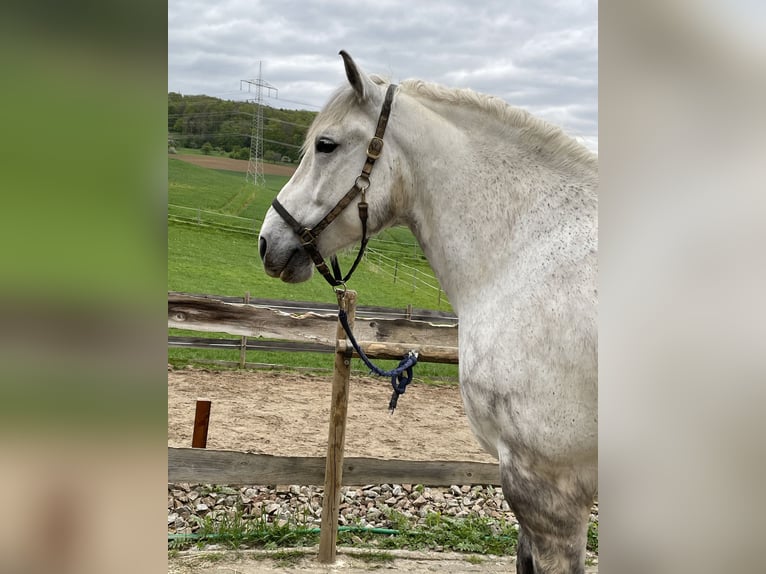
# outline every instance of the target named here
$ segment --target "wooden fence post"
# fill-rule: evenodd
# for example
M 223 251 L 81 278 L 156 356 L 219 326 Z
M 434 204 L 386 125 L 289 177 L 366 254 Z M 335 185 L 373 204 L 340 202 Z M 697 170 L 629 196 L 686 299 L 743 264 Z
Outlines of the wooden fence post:
M 247 336 L 241 336 L 240 359 L 239 365 L 240 369 L 244 369 L 246 362 Z M 244 303 L 247 304 L 250 302 L 250 291 L 246 291 L 244 299 Z
M 211 401 L 207 399 L 197 399 L 196 404 L 195 417 L 193 430 L 192 447 L 195 448 L 206 448 L 207 439 L 210 415 Z
M 318 560 L 322 563 L 329 564 L 335 563 L 342 478 L 346 421 L 348 402 L 351 353 L 342 351 L 336 346 L 335 361 L 327 452 Z M 344 297 L 349 324 L 353 330 L 356 307 L 356 291 L 345 291 Z M 346 340 L 346 335 L 339 322 L 336 329 L 336 340 Z

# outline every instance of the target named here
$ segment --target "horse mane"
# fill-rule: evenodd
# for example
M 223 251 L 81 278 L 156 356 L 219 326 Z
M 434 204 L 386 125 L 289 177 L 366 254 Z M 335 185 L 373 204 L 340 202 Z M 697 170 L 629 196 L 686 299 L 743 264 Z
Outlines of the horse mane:
M 400 85 L 403 92 L 418 97 L 435 102 L 442 102 L 472 108 L 484 112 L 507 126 L 519 129 L 521 140 L 539 146 L 563 164 L 568 164 L 584 162 L 594 168 L 598 168 L 597 156 L 582 144 L 564 132 L 561 128 L 534 116 L 525 110 L 511 105 L 497 97 L 479 93 L 467 88 L 450 88 L 438 84 L 415 79 L 403 80 Z
M 417 98 L 439 103 L 452 104 L 475 109 L 494 117 L 501 123 L 519 130 L 521 139 L 546 151 L 562 165 L 584 163 L 596 170 L 598 169 L 598 159 L 596 155 L 557 126 L 534 116 L 525 110 L 512 106 L 498 97 L 479 93 L 467 88 L 450 88 L 434 83 L 416 79 L 409 79 L 401 82 L 398 87 L 402 92 Z M 343 86 L 334 93 L 321 113 L 325 122 L 334 123 L 342 121 L 345 112 L 355 101 L 355 93 L 347 86 Z M 319 135 L 315 121 L 309 130 L 302 151 Z M 387 85 L 390 81 L 372 73 L 369 78 L 378 85 Z

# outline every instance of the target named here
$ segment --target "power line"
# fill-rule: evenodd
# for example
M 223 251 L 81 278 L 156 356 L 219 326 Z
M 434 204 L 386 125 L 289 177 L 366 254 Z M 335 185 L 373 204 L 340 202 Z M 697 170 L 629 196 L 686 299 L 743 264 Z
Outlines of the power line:
M 308 129 L 309 125 L 305 124 L 300 124 L 279 119 L 271 117 L 264 118 L 267 122 L 272 121 L 280 123 L 294 126 Z
M 250 117 L 254 114 L 248 112 L 237 110 L 230 110 L 232 111 L 214 112 L 190 112 L 167 114 L 168 118 L 179 117 L 200 117 L 205 116 L 240 115 L 245 115 Z
M 269 98 L 272 99 L 277 99 L 275 100 L 302 105 L 310 107 L 317 109 L 321 109 L 322 106 L 319 106 L 305 102 L 298 101 L 286 99 L 274 98 Z M 266 96 L 269 97 L 271 96 Z
M 235 110 L 228 112 L 202 112 L 182 113 L 168 114 L 168 118 L 190 117 L 190 118 L 226 115 L 241 115 L 251 117 L 255 114 L 244 111 Z M 276 122 L 303 128 L 308 129 L 309 125 L 307 124 L 300 124 L 271 117 L 264 117 L 264 122 Z
M 179 94 L 185 98 L 199 98 L 200 100 L 204 98 L 214 98 L 221 96 L 237 94 L 241 94 L 241 92 L 233 91 L 227 91 L 223 92 L 216 92 L 209 94 L 199 94 L 185 95 L 179 92 L 170 92 Z M 306 102 L 288 99 L 280 98 L 277 96 L 273 97 L 269 95 L 266 95 L 267 98 L 281 102 L 296 104 L 320 110 L 322 106 L 317 105 Z M 238 102 L 242 100 L 229 100 L 228 101 Z
M 183 134 L 170 131 L 168 135 L 174 139 L 185 139 L 203 137 L 209 138 L 231 136 L 248 137 L 252 137 L 252 134 L 241 133 L 237 132 L 232 132 L 224 134 L 218 133 L 193 133 Z M 290 143 L 265 138 L 262 138 L 262 141 L 275 144 L 293 148 L 296 149 L 301 149 L 302 146 Z

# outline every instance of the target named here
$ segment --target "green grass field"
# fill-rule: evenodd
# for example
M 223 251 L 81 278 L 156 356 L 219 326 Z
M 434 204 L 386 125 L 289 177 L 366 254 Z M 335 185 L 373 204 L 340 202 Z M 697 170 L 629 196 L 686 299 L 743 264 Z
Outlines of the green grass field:
M 306 283 L 290 285 L 268 277 L 263 271 L 258 253 L 257 229 L 273 198 L 288 178 L 268 175 L 265 188 L 257 188 L 240 173 L 202 168 L 168 156 L 168 290 L 214 295 L 243 296 L 248 291 L 252 297 L 323 302 L 335 302 L 334 292 L 318 274 Z M 391 274 L 392 262 L 397 260 L 418 271 L 415 277 L 439 285 L 409 230 L 401 227 L 386 231 L 381 239 L 369 242 L 375 253 L 360 264 L 348 287 L 358 291 L 358 304 L 402 308 L 411 305 L 417 308 L 451 310 L 444 294 L 400 272 L 395 282 Z M 331 367 L 333 361 L 329 355 L 306 353 L 269 353 L 248 351 L 247 362 L 272 363 L 321 369 Z M 170 348 L 168 361 L 177 365 L 214 360 L 238 361 L 239 351 L 180 349 Z M 457 367 L 450 365 L 424 364 L 416 368 L 418 378 L 442 377 L 457 378 Z M 355 255 L 355 251 L 339 255 L 343 269 L 348 268 Z M 382 368 L 390 368 L 396 363 L 383 361 Z M 183 334 L 174 329 L 170 334 Z M 364 370 L 360 362 L 355 366 Z
M 288 177 L 267 175 L 265 189 L 257 190 L 251 182 L 246 182 L 244 173 L 203 168 L 177 159 L 170 156 L 168 160 L 168 204 L 216 211 L 225 214 L 261 220 L 276 193 L 287 181 Z

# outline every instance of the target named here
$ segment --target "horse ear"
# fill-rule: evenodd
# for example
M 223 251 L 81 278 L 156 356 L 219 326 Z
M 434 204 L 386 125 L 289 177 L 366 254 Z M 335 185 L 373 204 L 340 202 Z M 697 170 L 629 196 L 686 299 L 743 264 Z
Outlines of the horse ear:
M 368 86 L 370 86 L 372 82 L 357 66 L 349 54 L 344 49 L 339 52 L 343 59 L 347 78 L 349 82 L 354 89 L 360 102 L 362 102 L 369 96 L 370 92 Z

